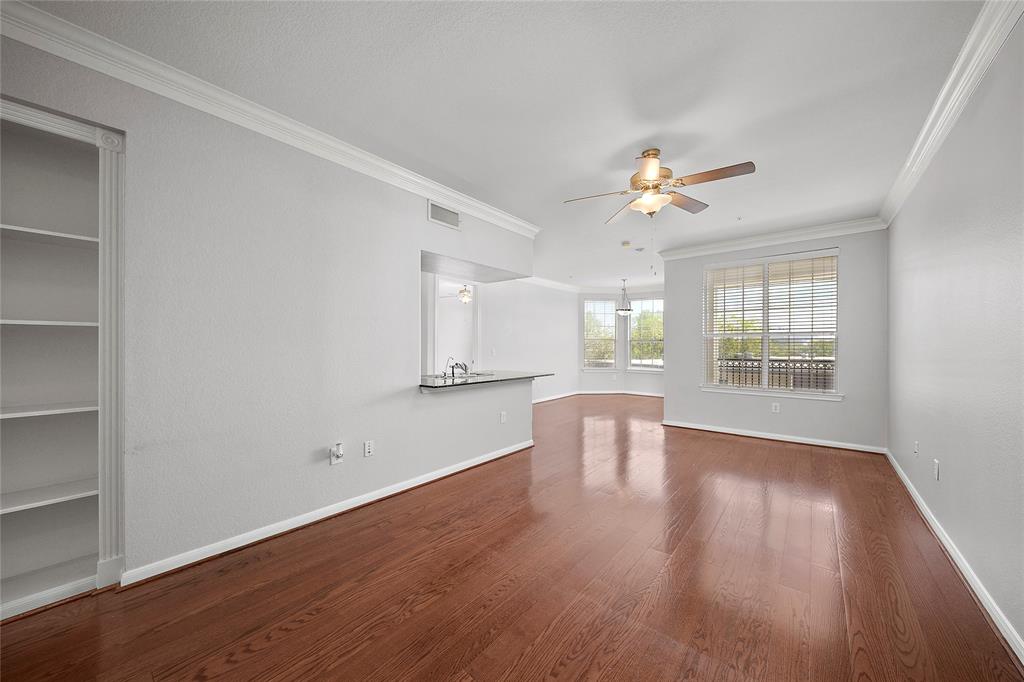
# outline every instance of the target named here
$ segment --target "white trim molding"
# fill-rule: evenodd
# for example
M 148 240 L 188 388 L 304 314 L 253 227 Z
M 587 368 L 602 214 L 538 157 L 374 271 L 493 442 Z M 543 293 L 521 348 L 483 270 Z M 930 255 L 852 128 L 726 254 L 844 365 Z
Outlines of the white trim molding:
M 57 602 L 87 593 L 96 588 L 96 579 L 91 576 L 54 587 L 41 592 L 37 592 L 15 600 L 0 605 L 0 620 L 13 617 Z
M 909 154 L 879 211 L 880 218 L 887 225 L 893 220 L 955 125 L 1009 34 L 1024 12 L 1024 0 L 990 0 L 984 3 L 938 96 Z
M 121 577 L 121 585 L 128 585 L 255 543 L 281 533 L 301 527 L 415 487 L 510 454 L 532 447 L 535 443 L 531 439 L 382 488 L 244 533 L 135 568 L 125 571 Z
M 578 393 L 572 390 L 571 392 L 562 393 L 544 397 L 533 399 L 532 403 L 536 404 L 574 396 Z
M 661 423 L 666 426 L 716 432 L 733 435 L 743 436 L 827 447 L 831 448 L 852 450 L 880 454 L 886 454 L 887 450 L 885 447 L 859 444 L 806 437 L 755 431 L 751 430 L 692 423 L 666 419 Z
M 665 250 L 659 253 L 665 261 L 685 259 L 702 256 L 817 239 L 829 238 L 886 229 L 888 225 L 875 216 L 861 219 L 818 225 L 808 226 L 795 229 L 735 239 L 700 244 Z
M 330 135 L 143 54 L 23 2 L 7 1 L 0 7 L 0 33 L 9 38 L 178 102 L 431 200 L 459 212 L 463 212 L 520 235 L 533 239 L 541 228 L 515 216 L 342 141 Z
M 82 142 L 99 146 L 100 134 L 100 129 L 95 126 L 81 122 L 8 100 L 0 100 L 0 117 L 7 120 L 32 128 L 49 132 Z M 114 138 L 120 141 L 116 146 L 123 147 L 123 137 L 115 134 Z M 109 131 L 103 130 L 104 135 L 111 135 Z
M 541 403 L 569 397 L 584 395 L 630 395 L 635 396 L 664 398 L 663 394 L 657 393 L 622 390 L 580 390 L 539 398 L 533 400 L 533 404 Z
M 703 385 L 699 386 L 700 390 L 705 392 L 746 395 L 776 398 L 789 398 L 837 402 L 844 400 L 845 394 L 841 393 L 811 392 L 807 391 L 802 392 L 794 391 L 774 391 L 765 389 L 749 388 L 715 385 Z
M 910 494 L 921 515 L 945 549 L 947 553 L 960 572 L 991 619 L 1019 660 L 1024 663 L 1024 638 L 1018 633 L 958 548 L 931 510 L 890 451 L 886 450 L 885 454 L 904 486 Z
M 517 280 L 522 282 L 552 289 L 576 293 L 580 293 L 581 289 L 577 286 L 539 277 L 532 276 Z

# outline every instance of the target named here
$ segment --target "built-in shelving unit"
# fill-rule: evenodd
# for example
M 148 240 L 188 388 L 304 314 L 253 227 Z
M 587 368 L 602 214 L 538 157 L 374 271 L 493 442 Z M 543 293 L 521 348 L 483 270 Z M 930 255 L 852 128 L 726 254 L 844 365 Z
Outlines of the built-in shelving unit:
M 6 514 L 87 497 L 98 495 L 98 477 L 92 477 L 87 479 L 62 483 L 46 485 L 28 489 L 8 492 L 0 494 L 0 514 Z
M 119 228 L 123 138 L 119 134 L 7 101 L 1 101 L 0 188 L 4 200 L 0 212 L 0 444 L 0 611 L 5 618 L 115 581 L 121 556 L 119 361 Z

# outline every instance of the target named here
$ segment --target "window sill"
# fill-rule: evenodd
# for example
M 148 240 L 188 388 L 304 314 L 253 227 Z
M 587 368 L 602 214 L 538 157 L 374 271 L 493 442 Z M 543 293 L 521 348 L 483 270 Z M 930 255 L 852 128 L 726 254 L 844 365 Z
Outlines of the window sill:
M 778 391 L 748 388 L 742 388 L 701 384 L 700 390 L 707 392 L 748 395 L 766 397 L 803 399 L 837 402 L 845 399 L 845 394 L 839 393 L 822 393 L 787 391 Z
M 626 369 L 626 371 L 631 373 L 648 374 L 663 374 L 665 369 L 661 368 L 631 367 Z
M 580 372 L 591 373 L 614 373 L 621 371 L 617 368 L 581 368 Z

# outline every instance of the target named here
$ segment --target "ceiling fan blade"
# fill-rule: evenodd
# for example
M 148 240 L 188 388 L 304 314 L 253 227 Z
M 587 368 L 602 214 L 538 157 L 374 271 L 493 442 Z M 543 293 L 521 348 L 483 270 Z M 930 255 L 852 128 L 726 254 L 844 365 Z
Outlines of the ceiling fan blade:
M 688 186 L 753 173 L 755 170 L 755 164 L 749 161 L 742 163 L 677 178 L 672 181 L 672 186 Z
M 672 191 L 665 193 L 671 197 L 671 204 L 692 214 L 698 213 L 709 207 L 709 205 L 686 195 Z
M 629 207 L 632 201 L 628 202 L 608 219 L 605 221 L 605 225 L 609 224 L 621 214 L 625 209 Z
M 620 195 L 624 195 L 632 193 L 639 190 L 628 189 L 619 191 L 605 193 L 581 197 L 566 200 L 562 203 L 568 203 L 587 199 L 596 198 L 607 196 Z

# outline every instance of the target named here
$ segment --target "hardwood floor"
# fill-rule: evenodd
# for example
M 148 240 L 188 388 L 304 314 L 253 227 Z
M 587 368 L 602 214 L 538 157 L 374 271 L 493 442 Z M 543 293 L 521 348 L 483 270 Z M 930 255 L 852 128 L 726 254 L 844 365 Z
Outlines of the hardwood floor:
M 661 399 L 625 396 L 578 396 L 535 406 L 536 447 L 139 586 L 91 596 L 3 625 L 0 670 L 4 679 L 171 679 L 518 680 L 538 678 L 624 680 L 1024 680 L 883 456 L 660 426 Z

